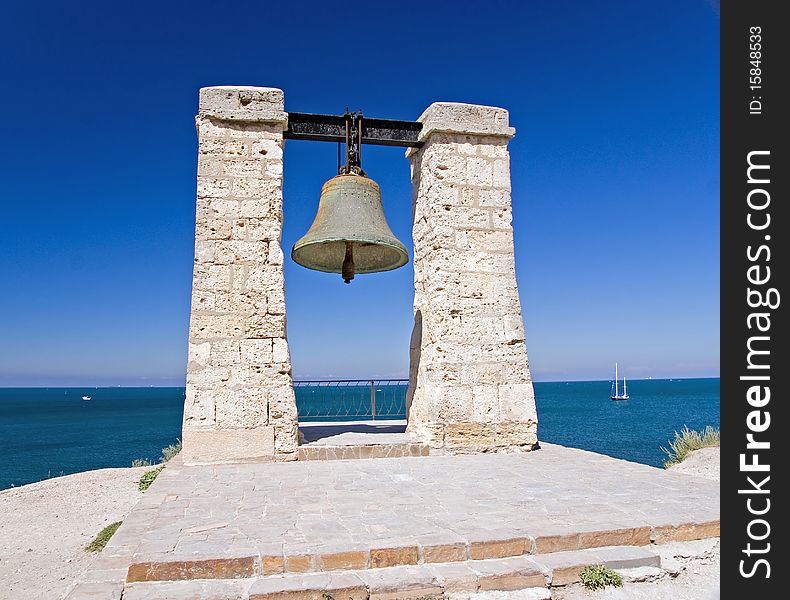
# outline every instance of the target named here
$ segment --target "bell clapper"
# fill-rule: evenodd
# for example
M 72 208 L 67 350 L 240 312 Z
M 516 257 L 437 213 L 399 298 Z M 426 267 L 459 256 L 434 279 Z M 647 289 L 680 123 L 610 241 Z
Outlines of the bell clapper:
M 349 284 L 354 277 L 355 273 L 355 267 L 353 259 L 353 246 L 351 242 L 347 241 L 345 243 L 345 257 L 342 266 L 342 277 L 345 283 Z

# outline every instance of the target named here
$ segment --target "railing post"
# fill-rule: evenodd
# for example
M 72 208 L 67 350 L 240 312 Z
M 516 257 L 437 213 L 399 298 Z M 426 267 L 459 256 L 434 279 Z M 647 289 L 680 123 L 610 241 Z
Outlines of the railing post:
M 372 379 L 370 382 L 370 390 L 371 410 L 371 414 L 372 420 L 375 420 L 376 412 L 376 397 L 375 384 Z

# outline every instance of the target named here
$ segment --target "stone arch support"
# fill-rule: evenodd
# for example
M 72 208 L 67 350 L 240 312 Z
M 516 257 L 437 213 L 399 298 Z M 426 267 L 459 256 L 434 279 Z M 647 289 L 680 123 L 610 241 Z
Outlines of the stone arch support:
M 412 337 L 409 394 L 408 432 L 434 447 L 455 451 L 510 449 L 530 449 L 537 444 L 537 417 L 525 343 L 524 329 L 515 275 L 508 143 L 514 134 L 505 109 L 456 103 L 434 103 L 421 115 L 423 147 L 407 151 L 412 171 L 415 300 L 415 331 Z
M 282 219 L 283 132 L 287 123 L 282 90 L 271 88 L 247 87 L 212 87 L 200 89 L 199 112 L 196 119 L 198 135 L 198 165 L 195 252 L 186 389 L 183 425 L 183 454 L 186 464 L 295 458 L 297 446 L 297 416 L 292 382 L 290 354 L 286 334 L 283 262 L 281 243 Z

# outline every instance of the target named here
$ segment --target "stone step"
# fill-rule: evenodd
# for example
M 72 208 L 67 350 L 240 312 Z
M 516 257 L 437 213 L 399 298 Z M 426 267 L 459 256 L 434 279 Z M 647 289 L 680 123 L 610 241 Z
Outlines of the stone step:
M 316 445 L 304 445 L 299 447 L 297 453 L 298 460 L 302 461 L 309 460 L 346 460 L 376 458 L 396 458 L 426 456 L 430 455 L 430 448 L 427 444 L 415 442 L 403 442 L 401 443 L 377 443 L 348 445 L 344 444 L 332 445 L 328 444 Z
M 494 559 L 472 560 L 460 562 L 394 566 L 384 568 L 297 574 L 293 573 L 233 580 L 203 580 L 126 583 L 122 600 L 182 600 L 198 598 L 202 600 L 325 600 L 330 597 L 345 600 L 405 600 L 432 597 L 438 598 L 450 593 L 488 591 L 505 591 L 564 586 L 579 580 L 579 573 L 587 566 L 600 563 L 614 569 L 660 566 L 660 557 L 648 549 L 634 546 L 612 546 L 592 549 Z
M 265 547 L 228 549 L 227 545 L 202 542 L 194 553 L 172 552 L 137 554 L 129 558 L 126 580 L 130 582 L 153 581 L 172 581 L 196 579 L 234 579 L 283 574 L 372 569 L 400 566 L 501 558 L 581 550 L 606 546 L 642 546 L 671 539 L 698 539 L 718 536 L 719 525 L 718 521 L 704 524 L 683 524 L 671 529 L 667 527 L 637 527 L 585 532 L 565 535 L 496 537 L 496 532 L 484 531 L 468 538 L 433 536 L 430 542 L 391 541 L 379 546 L 341 545 L 299 549 L 291 548 L 283 552 L 282 544 L 269 544 Z

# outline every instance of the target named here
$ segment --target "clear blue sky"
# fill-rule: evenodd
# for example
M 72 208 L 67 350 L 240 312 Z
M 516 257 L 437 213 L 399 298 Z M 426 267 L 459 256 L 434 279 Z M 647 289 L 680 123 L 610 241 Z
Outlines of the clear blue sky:
M 533 374 L 537 380 L 607 379 L 616 359 L 631 378 L 719 375 L 719 16 L 706 0 L 463 2 L 333 3 L 269 2 L 37 2 L 5 1 L 0 28 L 0 175 L 0 385 L 183 384 L 185 370 L 193 248 L 197 91 L 201 86 L 231 84 L 271 86 L 285 89 L 287 111 L 341 113 L 347 105 L 370 116 L 413 120 L 433 101 L 460 101 L 506 107 L 518 132 L 511 146 L 517 272 Z M 337 277 L 305 270 L 288 260 L 285 268 L 289 335 L 296 378 L 402 376 L 407 373 L 413 294 L 411 266 L 386 274 L 359 277 L 348 287 Z M 335 145 L 292 141 L 285 146 L 285 254 L 312 222 L 321 184 L 335 173 Z M 400 148 L 365 148 L 365 169 L 381 186 L 392 231 L 411 249 L 409 167 Z

